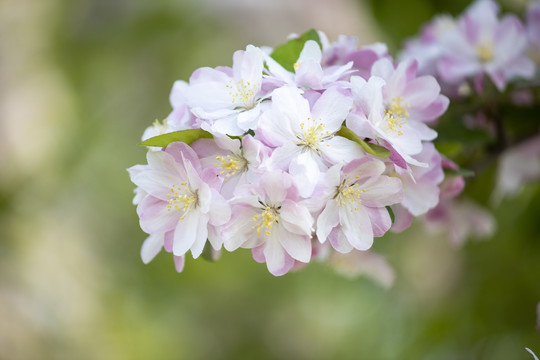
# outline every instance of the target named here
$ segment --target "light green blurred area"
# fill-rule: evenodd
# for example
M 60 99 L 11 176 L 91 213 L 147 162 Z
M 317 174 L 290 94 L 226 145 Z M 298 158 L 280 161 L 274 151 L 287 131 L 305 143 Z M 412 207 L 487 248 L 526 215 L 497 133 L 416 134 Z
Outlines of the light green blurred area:
M 368 3 L 348 1 L 243 1 L 45 0 L 1 0 L 0 11 L 0 359 L 466 359 L 530 359 L 526 346 L 540 354 L 540 335 L 535 328 L 537 304 L 540 300 L 540 207 L 538 186 L 527 187 L 519 198 L 506 201 L 494 211 L 498 222 L 497 236 L 486 242 L 472 241 L 456 249 L 445 238 L 425 235 L 417 225 L 403 234 L 377 239 L 375 247 L 395 268 L 397 277 L 393 288 L 386 290 L 367 278 L 345 279 L 321 264 L 312 264 L 299 272 L 276 278 L 270 275 L 263 264 L 254 263 L 248 251 L 224 252 L 217 263 L 188 259 L 184 273 L 176 274 L 170 254 L 162 253 L 145 266 L 138 255 L 145 235 L 139 228 L 126 167 L 145 162 L 145 149 L 137 146 L 143 130 L 157 118 L 164 119 L 170 111 L 168 94 L 175 79 L 188 79 L 192 71 L 201 66 L 231 65 L 233 52 L 249 44 L 274 46 L 284 41 L 287 35 L 313 27 L 325 31 L 333 41 L 340 34 L 357 35 L 364 44 L 379 40 L 398 42 L 395 28 L 378 27 Z M 409 8 L 410 28 L 430 18 L 433 5 L 420 2 L 420 14 Z M 479 199 L 486 198 L 482 184 L 491 182 L 491 173 L 471 184 Z

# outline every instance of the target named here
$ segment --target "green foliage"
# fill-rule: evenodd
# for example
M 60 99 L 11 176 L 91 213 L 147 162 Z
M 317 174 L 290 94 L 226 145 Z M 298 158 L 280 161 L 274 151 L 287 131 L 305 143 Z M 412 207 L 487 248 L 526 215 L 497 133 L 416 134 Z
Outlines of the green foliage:
M 341 136 L 357 143 L 361 145 L 364 150 L 368 153 L 376 156 L 382 158 L 386 158 L 390 156 L 390 151 L 382 146 L 376 144 L 368 143 L 362 139 L 352 131 L 343 125 L 342 127 L 337 133 L 336 131 L 336 135 Z
M 188 129 L 164 134 L 153 137 L 145 140 L 138 145 L 145 146 L 167 147 L 170 143 L 175 142 L 183 142 L 189 145 L 196 140 L 203 138 L 213 138 L 213 136 L 208 132 L 201 129 Z
M 313 29 L 312 29 L 302 34 L 299 38 L 292 39 L 287 42 L 286 43 L 275 48 L 271 55 L 271 57 L 275 60 L 288 71 L 294 72 L 294 64 L 297 60 L 303 48 L 305 43 L 309 40 L 314 40 L 320 45 L 321 45 L 318 33 Z

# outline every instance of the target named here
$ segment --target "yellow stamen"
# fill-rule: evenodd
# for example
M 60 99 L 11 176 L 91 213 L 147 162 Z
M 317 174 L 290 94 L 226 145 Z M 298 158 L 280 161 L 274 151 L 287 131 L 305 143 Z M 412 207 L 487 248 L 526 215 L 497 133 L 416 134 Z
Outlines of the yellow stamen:
M 233 104 L 237 104 L 241 107 L 247 110 L 252 109 L 256 104 L 255 94 L 259 91 L 260 85 L 253 85 L 248 81 L 246 82 L 242 79 L 237 80 L 232 78 L 226 86 L 229 90 L 229 94 L 231 95 L 231 100 Z
M 266 236 L 270 235 L 273 224 L 278 222 L 278 218 L 279 219 L 277 210 L 274 208 L 266 205 L 262 213 L 253 217 L 253 221 L 257 224 L 251 228 L 255 230 L 258 237 L 261 233 L 261 229 L 263 229 Z
M 197 192 L 194 193 L 188 188 L 187 183 L 181 183 L 181 186 L 177 187 L 177 186 L 173 184 L 170 190 L 172 194 L 167 194 L 167 197 L 172 197 L 168 201 L 169 205 L 167 205 L 167 211 L 178 210 L 182 211 L 182 215 L 180 216 L 180 220 L 184 219 L 187 212 L 191 212 L 198 204 L 198 196 Z
M 231 155 L 225 156 L 217 156 L 216 160 L 221 163 L 216 165 L 221 168 L 220 175 L 225 175 L 225 181 L 232 176 L 236 175 L 238 172 L 242 172 L 247 170 L 247 163 L 246 159 L 241 156 Z
M 388 130 L 397 132 L 400 137 L 404 133 L 400 130 L 405 123 L 406 125 L 406 119 L 409 115 L 407 108 L 411 107 L 409 103 L 402 104 L 403 99 L 401 96 L 396 98 L 392 98 L 392 102 L 385 111 L 385 115 L 387 122 L 387 126 Z
M 329 140 L 335 136 L 329 132 L 325 130 L 325 125 L 320 118 L 319 121 L 314 121 L 310 118 L 307 120 L 313 124 L 306 128 L 305 123 L 300 123 L 300 127 L 302 130 L 302 134 L 298 133 L 295 135 L 299 141 L 296 145 L 315 151 L 320 155 L 319 145 L 323 142 Z
M 361 200 L 361 194 L 367 191 L 365 188 L 360 189 L 358 183 L 354 183 L 347 177 L 346 173 L 343 181 L 336 189 L 336 194 L 334 198 L 336 202 L 338 207 L 343 206 L 351 205 L 355 203 L 357 204 L 349 209 L 351 212 L 357 210 L 362 201 Z M 355 181 L 356 179 L 359 177 L 355 177 Z

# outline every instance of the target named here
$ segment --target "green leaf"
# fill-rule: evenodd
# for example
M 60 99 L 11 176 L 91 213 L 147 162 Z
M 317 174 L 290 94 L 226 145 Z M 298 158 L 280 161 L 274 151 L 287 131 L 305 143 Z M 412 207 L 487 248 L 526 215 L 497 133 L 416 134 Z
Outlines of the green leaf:
M 392 226 L 394 224 L 395 220 L 395 215 L 391 207 L 389 206 L 384 207 L 386 208 L 388 212 L 391 219 Z
M 203 251 L 201 255 L 202 258 L 210 262 L 215 262 L 215 260 L 213 256 L 213 250 L 211 244 L 207 241 L 204 247 Z
M 287 70 L 294 73 L 294 65 L 298 58 L 304 46 L 305 42 L 309 40 L 313 40 L 317 42 L 321 47 L 320 39 L 318 33 L 313 29 L 312 29 L 302 34 L 299 38 L 292 39 L 285 43 L 277 47 L 273 51 L 270 56 L 277 62 Z
M 170 143 L 175 142 L 183 142 L 189 145 L 196 140 L 203 138 L 213 138 L 212 134 L 208 132 L 201 129 L 188 129 L 164 134 L 153 137 L 146 140 L 140 143 L 139 145 L 146 146 L 167 147 Z
M 460 168 L 462 169 L 455 170 L 445 169 L 444 172 L 445 177 L 456 177 L 460 176 L 465 177 L 470 177 L 475 176 L 475 172 L 471 170 Z
M 391 155 L 390 151 L 382 146 L 376 144 L 368 143 L 362 139 L 352 131 L 343 125 L 340 130 L 335 135 L 341 136 L 345 138 L 355 142 L 361 145 L 366 152 L 381 158 L 386 158 Z

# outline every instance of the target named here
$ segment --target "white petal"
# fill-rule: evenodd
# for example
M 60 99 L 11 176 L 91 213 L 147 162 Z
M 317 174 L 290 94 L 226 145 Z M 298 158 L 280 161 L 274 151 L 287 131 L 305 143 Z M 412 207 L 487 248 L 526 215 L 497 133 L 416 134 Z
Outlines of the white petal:
M 315 119 L 321 118 L 325 125 L 325 129 L 331 133 L 338 131 L 348 114 L 352 106 L 352 98 L 344 95 L 339 91 L 337 87 L 331 87 L 325 91 L 313 106 L 312 111 L 312 117 Z
M 229 251 L 234 251 L 245 243 L 251 238 L 256 237 L 256 232 L 253 228 L 255 224 L 253 220 L 253 216 L 257 215 L 257 211 L 253 207 L 235 206 L 233 209 L 233 214 L 229 222 L 222 232 L 223 240 L 225 249 Z
M 191 250 L 193 258 L 198 258 L 201 254 L 203 250 L 207 240 L 208 236 L 208 217 L 202 213 L 199 217 L 197 228 L 197 233 L 195 241 L 191 247 Z
M 191 212 L 186 215 L 184 219 L 179 221 L 176 227 L 174 234 L 173 254 L 177 256 L 183 256 L 192 246 L 197 238 L 200 213 L 196 212 Z
M 288 231 L 295 234 L 307 236 L 311 236 L 313 229 L 313 219 L 307 208 L 300 206 L 292 200 L 286 200 L 282 202 L 282 203 L 279 215 L 279 221 L 286 229 Z
M 329 199 L 326 203 L 326 205 L 324 209 L 317 219 L 317 228 L 316 232 L 318 240 L 323 244 L 334 227 L 336 227 L 339 223 L 339 214 L 337 204 L 334 199 Z
M 163 246 L 164 238 L 164 232 L 159 234 L 153 234 L 148 237 L 144 242 L 141 248 L 141 256 L 142 262 L 146 264 L 150 262 L 160 251 Z
M 178 211 L 168 211 L 167 204 L 164 202 L 151 196 L 146 196 L 139 204 L 137 208 L 137 212 L 140 218 L 140 225 L 142 230 L 149 234 L 159 233 L 163 233 L 174 229 L 180 216 Z
M 289 166 L 289 171 L 298 189 L 300 196 L 307 198 L 311 196 L 315 187 L 319 180 L 320 174 L 319 166 L 313 158 L 313 152 L 309 151 L 310 152 L 302 152 L 292 160 Z
M 306 263 L 310 261 L 312 251 L 311 246 L 311 239 L 307 236 L 297 235 L 290 233 L 283 232 L 285 236 L 279 236 L 279 241 L 287 253 L 293 258 L 299 261 Z
M 341 229 L 353 247 L 359 250 L 367 250 L 373 245 L 373 234 L 372 227 L 369 216 L 363 206 L 359 206 L 357 210 L 350 211 L 346 206 L 340 206 L 340 217 Z
M 307 40 L 309 41 L 306 41 L 297 61 L 297 63 L 301 63 L 309 59 L 314 60 L 318 62 L 320 62 L 322 57 L 322 53 L 321 49 L 319 45 L 316 41 L 311 40 Z
M 209 222 L 213 225 L 219 226 L 225 224 L 230 219 L 231 215 L 231 210 L 229 205 L 227 202 L 216 190 L 212 189 L 212 200 L 209 211 L 209 215 L 210 217 Z
M 166 201 L 168 200 L 167 194 L 170 194 L 170 190 L 173 184 L 179 186 L 183 181 L 179 178 L 167 172 L 159 171 L 155 171 L 149 170 L 140 173 L 133 178 L 132 181 L 143 190 L 151 195 L 156 198 Z

